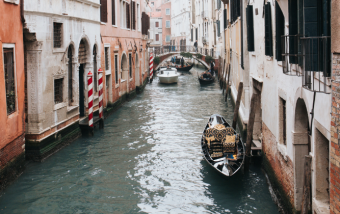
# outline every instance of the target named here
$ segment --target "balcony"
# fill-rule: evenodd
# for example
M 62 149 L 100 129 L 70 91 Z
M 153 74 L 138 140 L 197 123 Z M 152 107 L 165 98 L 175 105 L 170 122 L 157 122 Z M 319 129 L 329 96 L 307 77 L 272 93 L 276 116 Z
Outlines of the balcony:
M 285 36 L 282 36 L 282 63 L 283 73 L 287 75 L 296 76 L 302 76 L 302 87 L 308 90 L 315 92 L 330 93 L 330 87 L 331 63 L 330 40 L 330 36 L 310 37 L 302 37 L 298 35 L 289 35 Z

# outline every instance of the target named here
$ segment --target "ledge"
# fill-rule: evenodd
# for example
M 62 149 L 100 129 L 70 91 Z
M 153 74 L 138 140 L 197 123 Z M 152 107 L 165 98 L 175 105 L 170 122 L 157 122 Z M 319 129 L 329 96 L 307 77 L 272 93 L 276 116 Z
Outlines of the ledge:
M 79 105 L 75 105 L 77 106 L 67 106 L 67 111 L 69 112 L 79 107 Z
M 63 103 L 59 103 L 54 105 L 54 111 L 55 111 L 67 106 L 67 105 L 64 101 Z

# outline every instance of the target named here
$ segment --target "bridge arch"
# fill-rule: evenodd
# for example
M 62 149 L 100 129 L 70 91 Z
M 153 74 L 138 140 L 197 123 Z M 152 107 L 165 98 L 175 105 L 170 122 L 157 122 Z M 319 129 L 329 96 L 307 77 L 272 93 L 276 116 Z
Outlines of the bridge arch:
M 158 70 L 160 66 L 161 66 L 163 62 L 168 61 L 172 58 L 171 57 L 177 56 L 181 56 L 180 53 L 169 53 L 165 54 L 159 55 L 156 56 L 160 57 L 160 61 L 156 68 L 154 69 L 157 70 Z M 193 55 L 193 59 L 197 60 L 199 62 L 204 66 L 207 68 L 211 67 L 204 61 L 204 60 L 196 58 L 194 54 Z

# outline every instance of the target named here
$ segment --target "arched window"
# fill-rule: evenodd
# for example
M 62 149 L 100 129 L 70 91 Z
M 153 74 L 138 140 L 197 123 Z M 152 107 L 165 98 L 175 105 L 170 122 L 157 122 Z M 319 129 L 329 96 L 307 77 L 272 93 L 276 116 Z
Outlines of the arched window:
M 73 55 L 72 51 L 73 47 L 71 44 L 68 49 L 68 97 L 69 105 L 72 105 L 73 99 L 73 65 L 72 63 L 73 59 Z

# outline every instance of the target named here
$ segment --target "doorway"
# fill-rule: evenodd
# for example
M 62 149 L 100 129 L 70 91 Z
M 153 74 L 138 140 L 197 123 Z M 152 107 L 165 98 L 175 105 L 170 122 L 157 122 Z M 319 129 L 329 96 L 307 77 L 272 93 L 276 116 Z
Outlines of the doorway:
M 84 117 L 85 115 L 85 106 L 84 104 L 85 100 L 84 93 L 84 70 L 85 64 L 80 64 L 79 71 L 79 109 L 80 117 Z

